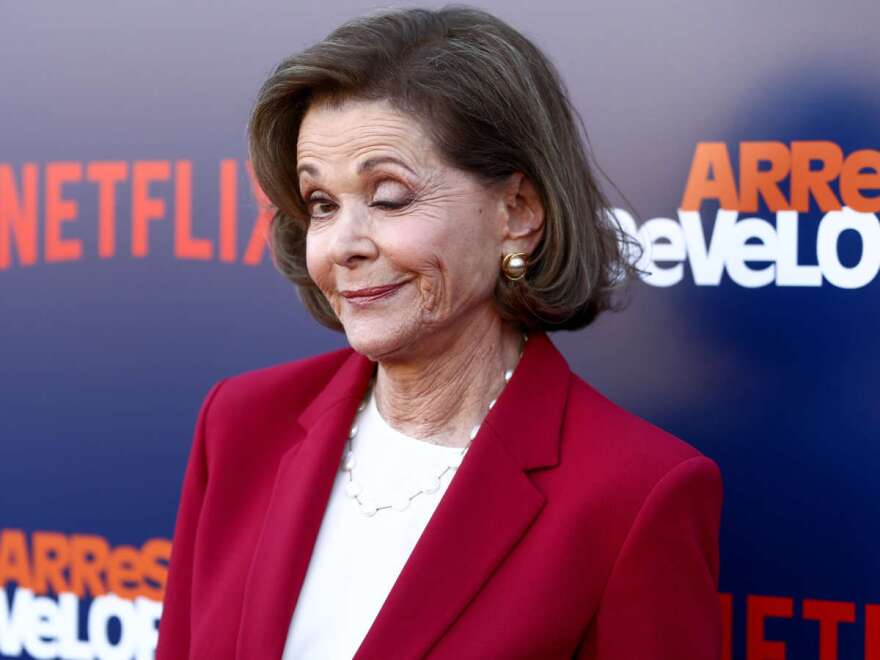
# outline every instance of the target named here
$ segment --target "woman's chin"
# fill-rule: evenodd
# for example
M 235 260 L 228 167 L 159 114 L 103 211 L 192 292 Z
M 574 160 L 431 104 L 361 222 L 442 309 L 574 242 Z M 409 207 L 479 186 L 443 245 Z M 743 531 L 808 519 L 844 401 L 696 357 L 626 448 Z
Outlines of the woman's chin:
M 400 326 L 394 327 L 389 323 L 372 323 L 356 322 L 343 325 L 348 342 L 355 351 L 374 361 L 379 361 L 400 353 L 408 343 L 406 334 Z

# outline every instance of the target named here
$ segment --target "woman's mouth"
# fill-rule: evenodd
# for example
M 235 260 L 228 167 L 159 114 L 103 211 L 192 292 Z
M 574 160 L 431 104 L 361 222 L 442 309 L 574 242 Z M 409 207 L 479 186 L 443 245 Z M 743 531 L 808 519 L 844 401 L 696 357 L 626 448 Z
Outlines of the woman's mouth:
M 391 296 L 399 290 L 406 282 L 401 282 L 393 284 L 349 290 L 341 290 L 340 294 L 350 303 L 357 306 L 362 306 Z

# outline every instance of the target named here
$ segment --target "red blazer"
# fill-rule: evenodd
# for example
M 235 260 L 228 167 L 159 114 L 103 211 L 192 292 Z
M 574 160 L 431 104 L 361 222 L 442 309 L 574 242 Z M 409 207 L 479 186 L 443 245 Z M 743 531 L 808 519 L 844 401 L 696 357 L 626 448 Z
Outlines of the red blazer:
M 714 660 L 721 656 L 721 614 L 717 591 L 722 483 L 718 466 L 691 446 L 615 405 L 573 373 L 546 335 L 536 334 L 528 341 L 519 366 L 483 425 L 354 658 L 358 660 L 570 658 L 612 660 Z M 156 659 L 269 660 L 279 658 L 341 456 L 347 432 L 374 366 L 367 358 L 346 349 L 231 377 L 214 385 L 201 408 L 185 476 L 173 543 Z

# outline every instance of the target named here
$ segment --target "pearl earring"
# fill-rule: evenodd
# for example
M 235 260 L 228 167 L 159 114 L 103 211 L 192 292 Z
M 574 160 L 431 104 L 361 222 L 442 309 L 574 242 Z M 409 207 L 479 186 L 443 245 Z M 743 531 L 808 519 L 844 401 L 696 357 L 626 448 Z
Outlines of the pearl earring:
M 515 281 L 522 279 L 525 275 L 527 267 L 526 259 L 527 253 L 516 252 L 505 255 L 502 260 L 501 269 L 503 273 L 508 280 Z

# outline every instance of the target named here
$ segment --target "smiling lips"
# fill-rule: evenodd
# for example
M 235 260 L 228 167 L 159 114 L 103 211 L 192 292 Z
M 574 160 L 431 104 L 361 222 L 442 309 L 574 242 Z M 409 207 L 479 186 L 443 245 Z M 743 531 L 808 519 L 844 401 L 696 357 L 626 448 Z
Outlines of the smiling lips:
M 400 282 L 395 284 L 351 290 L 343 290 L 339 293 L 350 302 L 356 304 L 364 304 L 390 296 L 405 284 L 405 282 Z

